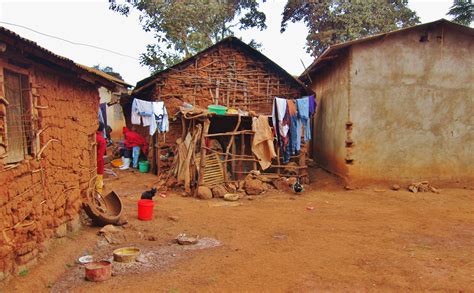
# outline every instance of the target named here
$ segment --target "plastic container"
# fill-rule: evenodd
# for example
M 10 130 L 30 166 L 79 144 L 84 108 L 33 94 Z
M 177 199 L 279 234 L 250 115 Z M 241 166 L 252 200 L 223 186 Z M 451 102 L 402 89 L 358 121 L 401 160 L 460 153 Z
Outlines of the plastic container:
M 99 261 L 97 262 L 91 262 L 86 264 L 85 267 L 85 276 L 87 280 L 95 282 L 104 281 L 110 278 L 112 273 L 112 266 L 111 262 L 107 261 Z
M 153 216 L 154 201 L 152 200 L 146 199 L 142 199 L 138 201 L 138 219 L 144 221 L 148 221 L 152 220 Z
M 226 113 L 227 109 L 227 107 L 219 105 L 209 105 L 208 107 L 208 111 L 214 113 L 216 113 L 218 115 L 224 115 Z
M 140 174 L 141 173 L 148 173 L 149 171 L 149 162 L 147 161 L 140 161 L 138 164 Z

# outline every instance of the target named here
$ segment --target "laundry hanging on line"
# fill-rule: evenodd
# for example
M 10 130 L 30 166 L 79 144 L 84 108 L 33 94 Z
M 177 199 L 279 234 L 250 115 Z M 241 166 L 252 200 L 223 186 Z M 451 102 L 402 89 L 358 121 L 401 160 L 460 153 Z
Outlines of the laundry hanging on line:
M 152 135 L 158 130 L 160 132 L 169 132 L 169 120 L 167 111 L 163 101 L 153 102 L 141 100 L 135 98 L 132 103 L 131 114 L 131 120 L 132 124 L 138 125 L 149 126 L 149 134 Z
M 283 98 L 277 97 L 274 98 L 272 111 L 272 121 L 275 129 L 275 133 L 283 158 L 283 163 L 288 163 L 291 155 L 299 154 L 301 147 L 302 129 L 304 133 L 303 141 L 308 142 L 311 138 L 311 130 L 310 119 L 315 112 L 317 105 L 313 94 L 312 96 L 305 96 L 299 99 L 289 100 Z

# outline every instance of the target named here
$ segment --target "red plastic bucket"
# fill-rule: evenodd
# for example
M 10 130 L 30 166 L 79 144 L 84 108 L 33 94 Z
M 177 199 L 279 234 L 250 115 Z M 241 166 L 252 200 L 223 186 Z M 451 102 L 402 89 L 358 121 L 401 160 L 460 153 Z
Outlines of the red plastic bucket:
M 138 201 L 138 219 L 140 220 L 147 221 L 152 220 L 153 215 L 154 201 L 152 200 L 146 199 L 142 199 Z

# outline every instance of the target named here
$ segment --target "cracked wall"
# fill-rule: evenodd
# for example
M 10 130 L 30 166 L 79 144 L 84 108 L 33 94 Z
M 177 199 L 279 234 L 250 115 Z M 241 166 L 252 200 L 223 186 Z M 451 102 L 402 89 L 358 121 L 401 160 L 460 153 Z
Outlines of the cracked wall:
M 95 86 L 76 77 L 67 75 L 30 61 L 27 72 L 30 79 L 32 104 L 37 106 L 33 110 L 34 132 L 38 135 L 34 148 L 34 153 L 17 164 L 6 164 L 0 158 L 0 280 L 17 273 L 35 264 L 39 256 L 46 253 L 53 238 L 65 236 L 67 232 L 75 231 L 80 227 L 79 213 L 91 176 L 95 174 L 95 134 L 97 127 L 97 112 L 99 100 L 98 92 Z M 15 68 L 5 59 L 0 59 L 0 74 L 5 67 Z M 4 96 L 2 79 L 0 75 L 0 96 Z M 2 112 L 0 108 L 0 120 L 2 120 Z

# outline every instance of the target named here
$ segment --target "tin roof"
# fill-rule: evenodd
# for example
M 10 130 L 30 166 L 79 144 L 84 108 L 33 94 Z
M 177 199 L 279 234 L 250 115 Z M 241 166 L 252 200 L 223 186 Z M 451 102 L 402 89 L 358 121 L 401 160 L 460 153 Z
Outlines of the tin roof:
M 375 35 L 338 44 L 332 45 L 325 50 L 300 76 L 299 79 L 303 81 L 307 81 L 307 76 L 325 65 L 331 60 L 333 60 L 337 57 L 336 53 L 343 49 L 351 46 L 357 44 L 371 41 L 381 39 L 385 37 L 390 35 L 402 33 L 419 28 L 424 27 L 429 27 L 437 25 L 442 24 L 449 26 L 449 27 L 462 32 L 468 34 L 472 36 L 474 33 L 474 28 L 469 27 L 452 22 L 445 19 L 441 19 L 436 21 L 431 22 L 417 25 L 388 32 Z

